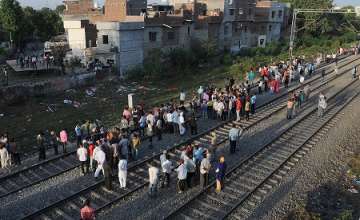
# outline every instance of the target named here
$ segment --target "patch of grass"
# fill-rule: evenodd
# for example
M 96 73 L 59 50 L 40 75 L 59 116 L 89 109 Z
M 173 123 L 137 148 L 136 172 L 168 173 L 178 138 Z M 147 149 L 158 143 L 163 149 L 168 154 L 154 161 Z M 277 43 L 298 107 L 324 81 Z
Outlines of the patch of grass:
M 350 169 L 351 174 L 356 176 L 360 176 L 360 154 L 358 154 L 353 158 L 351 159 L 349 163 Z

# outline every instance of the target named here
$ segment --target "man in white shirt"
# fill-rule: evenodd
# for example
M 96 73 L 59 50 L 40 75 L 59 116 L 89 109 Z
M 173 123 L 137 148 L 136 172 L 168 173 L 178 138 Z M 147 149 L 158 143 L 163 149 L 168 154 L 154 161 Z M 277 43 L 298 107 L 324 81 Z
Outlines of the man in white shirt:
M 151 163 L 148 171 L 149 173 L 149 195 L 150 197 L 154 197 L 156 193 L 157 189 L 158 179 L 159 174 L 159 170 L 156 166 L 155 168 L 155 163 Z
M 88 154 L 87 150 L 82 143 L 80 143 L 79 148 L 77 150 L 77 156 L 81 164 L 81 169 L 84 176 L 85 174 L 85 165 L 86 167 L 86 174 L 88 171 L 89 167 L 87 162 L 88 158 Z
M 208 179 L 209 173 L 211 166 L 210 162 L 208 158 L 208 154 L 206 154 L 202 160 L 200 166 L 200 185 L 203 189 L 204 188 L 208 185 Z
M 161 155 L 160 161 L 161 161 L 162 172 L 163 174 L 163 180 L 162 185 L 165 187 L 169 187 L 170 183 L 170 175 L 171 173 L 173 168 L 172 163 L 168 158 L 166 151 Z
M 230 154 L 234 154 L 236 150 L 236 148 L 237 142 L 242 133 L 242 129 L 240 128 L 239 130 L 236 126 L 236 124 L 233 124 L 233 126 L 230 130 L 229 133 L 230 149 Z
M 118 165 L 118 175 L 120 186 L 120 188 L 126 188 L 127 171 L 127 162 L 126 158 L 122 155 L 120 153 L 120 159 Z
M 178 177 L 178 193 L 183 193 L 181 192 L 185 191 L 186 185 L 187 173 L 187 169 L 184 163 L 184 160 L 181 159 L 180 162 L 180 164 L 176 170 L 178 174 L 177 179 Z
M 186 93 L 182 90 L 180 93 L 180 105 L 184 105 L 185 100 L 186 96 Z
M 169 110 L 166 114 L 166 129 L 167 129 L 169 133 L 173 133 L 172 120 L 172 114 Z
M 99 178 L 98 177 L 101 170 L 104 176 L 105 175 L 103 165 L 104 167 L 104 165 L 106 161 L 106 156 L 103 150 L 102 151 L 102 147 L 98 147 L 100 148 L 96 151 L 94 151 L 94 158 L 97 162 L 97 166 L 94 176 L 95 178 Z
M 172 112 L 172 120 L 173 130 L 175 134 L 179 134 L 179 115 L 176 109 Z

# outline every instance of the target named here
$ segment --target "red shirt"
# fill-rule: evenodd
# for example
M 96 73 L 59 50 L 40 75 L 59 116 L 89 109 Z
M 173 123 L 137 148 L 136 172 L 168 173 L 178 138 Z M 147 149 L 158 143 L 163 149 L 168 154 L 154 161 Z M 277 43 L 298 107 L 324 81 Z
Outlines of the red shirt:
M 240 99 L 237 99 L 236 102 L 236 110 L 239 110 L 237 111 L 241 110 L 242 106 L 242 104 Z
M 93 157 L 91 156 L 93 156 L 93 152 L 95 147 L 94 144 L 90 144 L 88 148 L 88 152 L 89 156 Z
M 81 216 L 81 220 L 91 220 L 95 219 L 95 216 L 94 209 L 88 206 L 84 206 L 81 210 L 80 212 Z

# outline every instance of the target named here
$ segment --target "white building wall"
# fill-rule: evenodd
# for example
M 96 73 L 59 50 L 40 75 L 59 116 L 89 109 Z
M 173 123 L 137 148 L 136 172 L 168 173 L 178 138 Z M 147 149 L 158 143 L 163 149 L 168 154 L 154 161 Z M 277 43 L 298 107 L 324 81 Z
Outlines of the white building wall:
M 70 49 L 71 49 L 74 56 L 82 57 L 84 52 L 84 50 L 86 47 L 86 43 L 85 28 L 81 27 L 81 20 L 75 21 L 64 20 L 64 28 L 66 31 Z
M 128 70 L 138 65 L 142 65 L 144 57 L 144 22 L 97 22 L 98 36 L 98 42 L 97 51 L 103 51 L 104 55 L 101 56 L 105 58 L 110 56 L 108 54 L 113 54 L 116 66 L 121 76 Z M 104 44 L 103 39 L 103 35 L 108 35 L 108 44 Z
M 127 27 L 130 29 L 124 28 L 120 33 L 120 74 L 123 74 L 128 70 L 135 67 L 136 66 L 141 65 L 143 64 L 144 54 L 144 29 L 142 28 L 144 24 L 142 24 L 132 27 Z

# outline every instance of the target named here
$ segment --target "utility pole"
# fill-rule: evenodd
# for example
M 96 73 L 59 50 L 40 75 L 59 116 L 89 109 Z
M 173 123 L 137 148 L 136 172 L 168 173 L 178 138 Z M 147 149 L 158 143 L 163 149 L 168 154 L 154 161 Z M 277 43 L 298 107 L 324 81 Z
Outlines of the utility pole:
M 12 49 L 13 45 L 12 34 L 11 30 L 9 33 L 10 33 L 10 49 Z
M 291 30 L 289 46 L 289 52 L 290 58 L 293 58 L 293 50 L 295 46 L 295 41 L 297 30 L 296 22 L 297 20 L 297 15 L 300 13 L 328 14 L 357 14 L 356 12 L 350 9 L 346 10 L 326 9 L 294 9 L 293 14 Z

